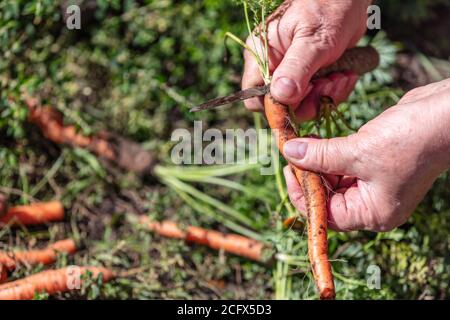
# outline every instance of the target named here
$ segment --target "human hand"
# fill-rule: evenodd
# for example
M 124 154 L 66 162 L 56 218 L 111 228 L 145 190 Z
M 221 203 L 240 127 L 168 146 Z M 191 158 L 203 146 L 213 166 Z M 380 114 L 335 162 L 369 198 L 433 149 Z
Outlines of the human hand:
M 272 75 L 271 93 L 279 102 L 289 105 L 296 110 L 296 115 L 299 121 L 311 119 L 315 116 L 316 110 L 317 96 L 322 95 L 330 96 L 337 104 L 345 100 L 352 91 L 357 80 L 357 75 L 353 73 L 346 73 L 334 74 L 326 78 L 317 80 L 310 83 L 311 78 L 320 68 L 333 63 L 341 56 L 346 49 L 355 46 L 366 30 L 367 8 L 371 0 L 323 0 L 319 1 L 301 0 L 293 0 L 284 2 L 272 16 L 268 24 L 269 66 Z M 249 52 L 244 51 L 245 65 L 242 83 L 243 89 L 263 84 L 263 80 L 260 74 L 257 64 Z M 254 98 L 245 101 L 247 108 L 253 111 L 263 111 L 262 99 Z M 259 53 L 260 46 L 259 37 L 248 37 L 247 44 Z M 303 104 L 298 108 L 301 100 Z
M 407 93 L 397 104 L 366 124 L 356 133 L 347 137 L 327 139 L 300 138 L 291 140 L 285 144 L 284 153 L 290 163 L 306 170 L 323 173 L 330 190 L 328 201 L 329 228 L 340 231 L 348 231 L 361 229 L 375 231 L 388 231 L 404 223 L 409 217 L 439 175 L 450 167 L 450 78 L 443 81 L 415 89 Z M 284 171 L 289 194 L 291 201 L 299 211 L 306 212 L 303 193 L 289 166 Z

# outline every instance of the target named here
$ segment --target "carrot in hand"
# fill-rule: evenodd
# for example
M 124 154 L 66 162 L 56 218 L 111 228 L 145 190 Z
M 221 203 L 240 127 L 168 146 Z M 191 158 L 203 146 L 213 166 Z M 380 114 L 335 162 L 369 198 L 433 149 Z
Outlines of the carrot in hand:
M 303 170 L 292 165 L 290 165 L 303 191 L 305 199 L 307 214 L 308 252 L 313 274 L 319 291 L 320 299 L 335 299 L 335 291 L 331 267 L 328 257 L 327 230 L 327 195 L 325 187 L 319 174 Z M 379 65 L 379 56 L 377 51 L 373 47 L 350 48 L 334 63 L 318 71 L 312 78 L 315 79 L 329 74 L 335 72 L 352 71 L 360 75 L 373 70 Z M 284 145 L 288 140 L 296 138 L 297 134 L 291 122 L 289 107 L 278 102 L 269 93 L 265 96 L 264 101 L 265 113 L 269 124 L 275 136 L 279 150 L 282 152 Z
M 26 225 L 31 225 L 42 224 L 55 221 L 60 221 L 64 219 L 64 209 L 61 202 L 57 201 L 53 201 L 49 202 L 35 203 L 28 205 L 18 206 L 9 208 L 3 216 L 0 216 L 0 226 L 5 224 L 12 223 L 13 225 L 17 225 L 21 224 Z
M 269 249 L 261 242 L 236 234 L 226 234 L 216 231 L 193 226 L 189 226 L 184 230 L 180 229 L 175 222 L 169 221 L 156 222 L 151 220 L 146 216 L 141 216 L 139 221 L 149 229 L 163 236 L 171 238 L 182 239 L 188 242 L 204 245 L 216 250 L 222 250 L 257 261 L 262 262 L 269 260 Z
M 0 265 L 3 265 L 5 269 L 10 271 L 16 268 L 17 264 L 26 264 L 33 265 L 42 264 L 47 265 L 52 263 L 56 261 L 58 252 L 63 253 L 72 254 L 76 252 L 77 248 L 74 240 L 70 239 L 65 239 L 54 243 L 43 249 L 40 249 L 24 251 L 8 252 L 0 251 Z
M 294 166 L 291 166 L 295 174 L 304 193 L 307 210 L 308 250 L 310 260 L 313 272 L 321 299 L 334 299 L 335 295 L 335 291 L 331 267 L 328 257 L 327 230 L 327 219 L 326 192 L 320 176 L 315 173 L 302 170 Z M 268 93 L 264 100 L 265 111 L 267 119 L 276 139 L 279 150 L 283 150 L 284 144 L 289 140 L 298 137 L 290 121 L 290 115 L 288 107 L 279 103 Z
M 47 270 L 24 278 L 0 285 L 0 300 L 32 300 L 36 293 L 45 292 L 50 295 L 66 292 L 74 290 L 79 290 L 82 282 L 81 276 L 88 271 L 92 273 L 94 278 L 98 277 L 101 272 L 103 282 L 109 281 L 115 278 L 116 274 L 109 269 L 101 267 L 95 267 L 91 266 L 87 267 L 82 267 L 73 266 L 55 270 Z

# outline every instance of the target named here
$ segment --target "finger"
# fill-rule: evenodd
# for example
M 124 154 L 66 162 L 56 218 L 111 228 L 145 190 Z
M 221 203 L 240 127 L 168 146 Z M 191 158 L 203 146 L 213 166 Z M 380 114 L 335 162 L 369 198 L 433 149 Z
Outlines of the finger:
M 403 96 L 397 104 L 405 104 L 412 103 L 430 96 L 435 95 L 441 92 L 450 88 L 450 79 L 446 79 L 436 83 L 432 83 L 425 86 L 419 87 L 409 91 Z
M 294 39 L 281 62 L 274 72 L 271 87 L 271 93 L 275 99 L 287 105 L 296 106 L 306 95 L 309 83 L 312 77 L 322 66 L 327 64 L 330 54 L 327 49 L 313 41 L 309 38 L 305 37 L 294 36 Z
M 328 225 L 330 229 L 337 231 L 349 231 L 365 229 L 364 215 L 367 215 L 367 209 L 365 206 L 361 196 L 360 189 L 356 186 L 352 186 L 343 193 L 334 193 L 330 198 L 328 204 Z
M 335 73 L 331 75 L 330 74 L 329 78 L 333 84 L 332 88 L 328 92 L 324 92 L 322 95 L 330 96 L 334 101 L 336 106 L 345 101 L 346 101 L 353 90 L 355 85 L 358 78 L 356 74 L 348 73 Z
M 257 64 L 255 60 L 251 54 L 246 50 L 244 54 L 245 61 L 244 70 L 242 81 L 242 89 L 246 89 L 260 85 L 262 85 L 264 82 L 262 78 Z M 258 98 L 251 98 L 253 99 L 248 99 L 244 101 L 246 108 L 252 111 L 263 111 L 263 103 L 262 99 Z
M 291 202 L 298 211 L 303 215 L 305 215 L 306 211 L 305 201 L 303 192 L 298 182 L 296 177 L 292 171 L 292 168 L 289 166 L 285 166 L 283 170 L 286 182 L 289 197 Z
M 358 177 L 360 165 L 357 138 L 356 134 L 346 137 L 342 137 L 327 139 L 299 138 L 293 139 L 284 144 L 283 154 L 289 162 L 303 169 L 311 171 L 337 175 L 346 175 Z
M 317 115 L 319 104 L 319 100 L 320 94 L 326 86 L 330 85 L 330 80 L 327 78 L 322 78 L 317 80 L 312 83 L 312 88 L 306 97 L 301 103 L 300 105 L 295 111 L 296 118 L 298 122 L 308 121 L 317 117 Z
M 257 97 L 253 98 L 244 100 L 244 104 L 247 109 L 254 112 L 261 112 L 264 110 L 263 103 L 263 98 L 259 97 Z
M 343 73 L 334 73 L 327 77 L 316 80 L 312 82 L 313 88 L 301 103 L 295 113 L 298 122 L 307 121 L 315 118 L 319 109 L 320 96 L 330 96 L 337 105 L 347 100 L 353 90 L 358 79 L 358 76 L 352 72 L 347 72 Z
M 356 181 L 356 178 L 354 177 L 347 176 L 343 176 L 340 180 L 338 184 L 337 188 L 348 188 L 352 186 Z
M 244 71 L 241 86 L 243 90 L 257 86 L 263 85 L 264 83 L 259 67 L 255 58 L 248 50 L 244 50 Z M 282 55 L 278 48 L 280 44 L 277 37 L 271 36 L 269 46 L 269 70 L 273 71 L 275 67 L 281 59 Z M 263 55 L 262 46 L 260 38 L 255 36 L 249 36 L 246 41 L 247 46 L 250 47 L 252 51 L 262 57 Z M 263 111 L 263 97 L 258 97 L 256 98 L 248 99 L 244 101 L 245 107 L 251 111 Z M 269 36 L 274 33 L 277 25 L 277 23 L 271 23 L 269 26 Z

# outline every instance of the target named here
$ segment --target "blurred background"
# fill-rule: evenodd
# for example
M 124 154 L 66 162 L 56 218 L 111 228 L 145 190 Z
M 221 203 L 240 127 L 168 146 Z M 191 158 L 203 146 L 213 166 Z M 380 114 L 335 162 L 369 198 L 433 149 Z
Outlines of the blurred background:
M 229 31 L 246 39 L 245 23 L 241 7 L 231 1 L 114 0 L 104 1 L 2 0 L 0 4 L 0 190 L 11 206 L 55 199 L 63 201 L 67 214 L 66 221 L 38 227 L 0 228 L 0 249 L 25 248 L 71 236 L 85 247 L 74 256 L 59 259 L 57 265 L 84 264 L 103 265 L 122 270 L 138 270 L 135 275 L 106 284 L 90 283 L 80 292 L 58 295 L 57 299 L 93 298 L 182 299 L 302 299 L 317 298 L 307 260 L 304 231 L 284 230 L 281 221 L 295 211 L 287 202 L 280 172 L 275 176 L 260 176 L 258 165 L 237 164 L 228 166 L 190 167 L 181 172 L 170 162 L 171 132 L 178 127 L 192 130 L 194 120 L 203 120 L 203 129 L 267 127 L 263 119 L 249 112 L 240 104 L 215 111 L 193 114 L 188 112 L 190 106 L 238 90 L 243 62 L 240 46 L 230 43 L 224 45 L 225 32 Z M 367 232 L 329 233 L 330 255 L 335 273 L 338 299 L 449 299 L 449 257 L 450 178 L 447 173 L 442 175 L 406 224 L 390 232 L 377 234 Z M 409 89 L 450 77 L 450 4 L 448 0 L 385 1 L 375 1 L 382 9 L 382 31 L 370 31 L 361 43 L 376 46 L 382 56 L 381 65 L 376 71 L 361 78 L 353 95 L 338 108 L 351 127 L 358 127 L 392 105 Z M 62 113 L 65 124 L 74 125 L 83 135 L 94 135 L 105 130 L 134 141 L 154 156 L 158 164 L 151 174 L 139 175 L 117 167 L 85 149 L 55 144 L 44 137 L 36 126 L 29 123 L 25 95 L 36 98 Z M 257 263 L 225 253 L 160 237 L 145 230 L 132 218 L 136 214 L 145 214 L 155 219 L 171 219 L 183 225 L 192 225 L 255 236 L 271 245 L 285 257 L 270 263 Z M 81 30 L 68 30 L 63 19 L 65 8 L 72 3 L 80 4 L 82 17 Z M 381 269 L 381 289 L 369 289 L 366 284 L 367 269 L 372 264 Z M 21 268 L 12 274 L 12 279 L 35 273 L 43 266 Z M 349 129 L 335 128 L 334 135 L 348 135 Z M 44 293 L 35 298 L 48 299 Z

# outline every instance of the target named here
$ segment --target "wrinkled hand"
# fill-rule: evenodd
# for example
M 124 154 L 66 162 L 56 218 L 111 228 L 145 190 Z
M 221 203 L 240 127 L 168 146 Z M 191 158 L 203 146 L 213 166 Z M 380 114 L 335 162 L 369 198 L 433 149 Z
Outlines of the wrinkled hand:
M 328 204 L 329 226 L 333 229 L 343 231 L 357 230 L 386 231 L 405 223 L 440 173 L 450 168 L 450 78 L 443 81 L 415 89 L 407 93 L 397 104 L 366 124 L 356 133 L 347 137 L 330 139 L 297 138 L 286 143 L 284 150 L 289 162 L 307 170 L 324 173 L 330 189 Z M 289 167 L 284 172 L 291 201 L 299 211 L 305 212 L 305 205 L 302 191 Z
M 269 19 L 268 32 L 270 70 L 273 74 L 271 85 L 271 93 L 280 102 L 289 105 L 295 110 L 299 121 L 312 119 L 316 112 L 317 95 L 330 95 L 337 104 L 345 100 L 352 91 L 357 80 L 356 74 L 350 73 L 333 74 L 327 78 L 321 79 L 310 83 L 311 78 L 319 69 L 336 61 L 346 49 L 355 46 L 366 30 L 367 8 L 371 1 L 367 0 L 323 0 L 319 1 L 303 0 L 286 1 Z M 242 89 L 264 84 L 255 60 L 249 52 L 244 51 L 245 65 L 242 83 Z M 263 110 L 261 99 L 256 98 L 245 101 L 247 108 L 253 111 L 259 111 Z M 258 37 L 249 38 L 246 43 L 259 53 L 261 46 Z M 301 100 L 303 104 L 298 108 Z

